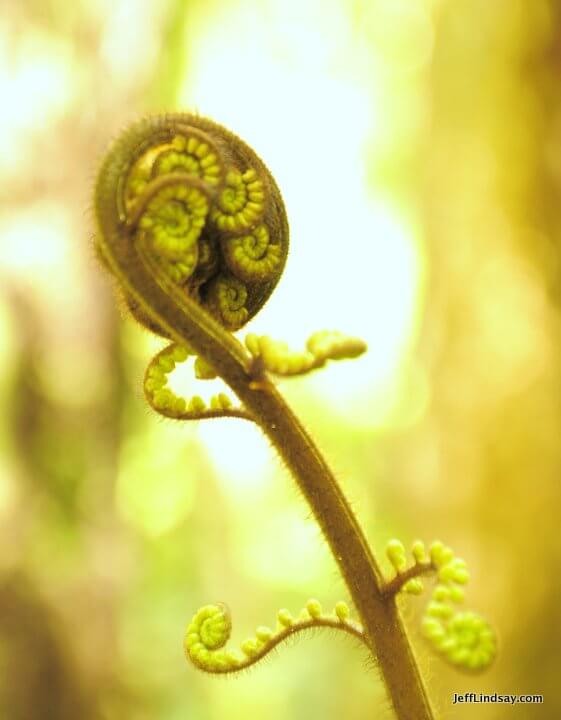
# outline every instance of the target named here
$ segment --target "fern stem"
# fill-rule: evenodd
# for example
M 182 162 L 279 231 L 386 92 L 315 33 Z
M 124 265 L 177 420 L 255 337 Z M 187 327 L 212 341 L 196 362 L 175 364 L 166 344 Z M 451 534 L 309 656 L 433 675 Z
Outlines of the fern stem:
M 429 701 L 401 619 L 394 598 L 382 594 L 383 582 L 382 575 L 358 522 L 328 465 L 305 429 L 273 385 L 269 383 L 265 390 L 248 392 L 246 388 L 232 386 L 282 457 L 302 491 L 329 545 L 364 625 L 370 646 L 380 668 L 397 716 L 401 720 L 432 720 L 433 716 Z
M 364 627 L 369 645 L 380 669 L 398 720 L 433 720 L 433 713 L 394 597 L 383 593 L 384 579 L 359 524 L 328 465 L 307 432 L 266 375 L 257 382 L 251 372 L 251 360 L 243 346 L 202 308 L 157 269 L 147 267 L 148 258 L 141 257 L 142 249 L 135 246 L 120 215 L 114 191 L 116 180 L 122 172 L 126 159 L 112 157 L 101 168 L 95 190 L 95 203 L 101 231 L 99 241 L 104 259 L 127 293 L 178 343 L 186 343 L 209 363 L 238 396 L 283 459 L 306 499 L 328 543 L 349 590 Z

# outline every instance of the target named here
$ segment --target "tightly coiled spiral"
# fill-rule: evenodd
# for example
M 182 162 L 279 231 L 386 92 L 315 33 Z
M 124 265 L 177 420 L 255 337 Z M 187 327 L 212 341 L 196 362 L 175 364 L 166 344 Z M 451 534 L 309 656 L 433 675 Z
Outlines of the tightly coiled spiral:
M 455 556 L 451 549 L 438 541 L 432 543 L 428 551 L 422 541 L 415 541 L 410 549 L 415 562 L 408 567 L 405 545 L 396 539 L 391 539 L 386 546 L 386 554 L 397 574 L 386 586 L 386 594 L 395 594 L 401 591 L 415 595 L 422 594 L 424 587 L 420 576 L 427 573 L 436 573 L 438 582 L 434 588 L 422 621 L 422 632 L 433 648 L 449 663 L 462 670 L 475 672 L 484 670 L 492 664 L 497 652 L 497 641 L 493 629 L 487 621 L 475 612 L 457 610 L 465 598 L 463 587 L 469 582 L 469 572 L 464 560 Z
M 207 605 L 199 609 L 187 627 L 184 640 L 184 649 L 187 658 L 200 669 L 213 674 L 221 674 L 237 672 L 245 669 L 256 663 L 289 637 L 301 632 L 322 627 L 343 631 L 365 642 L 364 629 L 350 618 L 350 610 L 345 602 L 338 602 L 332 613 L 325 614 L 319 602 L 314 599 L 310 599 L 300 613 L 299 617 L 293 617 L 288 609 L 278 610 L 275 630 L 263 625 L 256 627 L 255 636 L 248 638 L 240 644 L 241 654 L 225 648 L 230 639 L 232 628 L 230 613 L 224 604 Z
M 143 119 L 135 123 L 117 139 L 108 153 L 99 173 L 95 200 L 100 232 L 107 241 L 133 242 L 157 269 L 189 296 L 205 308 L 228 330 L 237 330 L 256 314 L 271 294 L 284 268 L 288 249 L 288 224 L 280 192 L 269 171 L 252 149 L 230 131 L 208 119 L 187 113 L 175 113 Z M 126 302 L 136 319 L 153 331 L 168 336 L 132 297 L 125 296 Z M 98 237 L 96 245 L 100 257 L 110 269 L 110 262 Z M 108 204 L 115 210 L 114 217 L 107 210 Z
M 494 632 L 487 621 L 479 615 L 470 611 L 454 613 L 450 606 L 433 602 L 429 606 L 427 615 L 423 620 L 422 626 L 423 634 L 438 652 L 450 663 L 460 668 L 472 671 L 478 671 L 486 669 L 494 660 L 496 653 L 496 641 Z

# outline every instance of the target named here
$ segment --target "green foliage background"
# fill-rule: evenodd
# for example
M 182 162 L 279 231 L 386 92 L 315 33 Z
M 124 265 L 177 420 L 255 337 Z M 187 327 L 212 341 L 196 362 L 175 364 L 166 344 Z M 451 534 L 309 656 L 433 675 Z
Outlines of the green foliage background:
M 361 650 L 348 639 L 319 635 L 282 650 L 274 660 L 237 679 L 210 679 L 186 665 L 180 645 L 185 624 L 200 605 L 220 599 L 230 605 L 238 641 L 285 606 L 297 611 L 311 595 L 328 605 L 346 596 L 335 565 L 284 469 L 253 427 L 231 419 L 200 427 L 164 422 L 148 411 L 141 397 L 142 370 L 158 343 L 118 314 L 109 284 L 93 258 L 89 188 L 106 141 L 139 113 L 195 108 L 238 131 L 269 162 L 287 199 L 293 242 L 286 278 L 251 329 L 298 342 L 320 327 L 336 327 L 369 340 L 369 357 L 323 371 L 322 377 L 286 382 L 285 391 L 324 449 L 378 553 L 389 537 L 443 539 L 468 561 L 473 576 L 467 604 L 493 621 L 500 637 L 500 658 L 483 677 L 462 677 L 430 656 L 419 637 L 415 647 L 442 717 L 508 718 L 511 707 L 451 705 L 452 692 L 544 693 L 544 706 L 525 706 L 523 718 L 560 717 L 559 670 L 561 391 L 560 252 L 561 108 L 559 88 L 561 13 L 554 0 L 346 0 L 331 3 L 108 0 L 3 2 L 0 17 L 0 401 L 0 716 L 8 720 L 280 719 L 390 717 L 382 689 Z M 420 600 L 410 599 L 406 613 L 415 637 Z

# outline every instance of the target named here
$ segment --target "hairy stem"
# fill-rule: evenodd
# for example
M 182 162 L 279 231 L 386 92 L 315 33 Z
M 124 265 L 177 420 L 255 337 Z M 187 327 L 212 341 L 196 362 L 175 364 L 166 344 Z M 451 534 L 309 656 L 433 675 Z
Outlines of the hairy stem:
M 124 289 L 176 342 L 188 344 L 209 363 L 238 396 L 253 418 L 275 447 L 294 477 L 311 508 L 333 553 L 363 624 L 368 643 L 379 666 L 398 720 L 432 720 L 433 716 L 427 695 L 393 596 L 385 594 L 382 574 L 354 515 L 333 474 L 307 432 L 267 376 L 263 374 L 257 381 L 251 370 L 251 360 L 242 345 L 204 310 L 175 286 L 156 266 L 150 268 L 150 260 L 132 240 L 114 198 L 115 177 L 120 171 L 119 162 L 101 169 L 95 199 L 101 233 L 99 242 L 103 256 Z
M 382 585 L 381 592 L 383 596 L 394 596 L 401 590 L 408 580 L 424 575 L 428 574 L 436 569 L 434 565 L 430 562 L 425 562 L 421 563 L 417 563 L 414 565 L 399 573 L 391 580 Z
M 428 720 L 433 717 L 425 690 L 394 598 L 382 595 L 383 580 L 382 575 L 356 518 L 329 467 L 306 431 L 273 385 L 269 383 L 260 390 L 241 393 L 241 388 L 233 388 L 240 396 L 287 464 L 309 504 L 335 557 L 365 628 L 371 649 L 379 665 L 399 720 Z

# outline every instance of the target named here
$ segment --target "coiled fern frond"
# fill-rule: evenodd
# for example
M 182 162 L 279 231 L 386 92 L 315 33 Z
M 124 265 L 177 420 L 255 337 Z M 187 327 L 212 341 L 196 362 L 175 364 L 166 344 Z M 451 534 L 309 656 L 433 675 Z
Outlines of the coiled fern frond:
M 387 556 L 396 571 L 396 576 L 387 584 L 384 592 L 388 595 L 402 592 L 417 595 L 423 593 L 424 585 L 419 576 L 430 573 L 437 576 L 437 581 L 423 616 L 421 624 L 423 635 L 440 656 L 455 667 L 470 671 L 483 671 L 493 662 L 497 650 L 495 633 L 487 621 L 475 612 L 459 610 L 464 598 L 463 586 L 469 582 L 469 573 L 465 561 L 457 557 L 451 549 L 438 541 L 432 542 L 428 554 L 422 541 L 415 541 L 412 546 L 413 564 L 408 566 L 405 547 L 400 541 L 394 539 L 387 544 L 386 551 Z
M 289 637 L 312 628 L 325 627 L 344 631 L 365 642 L 364 631 L 359 624 L 351 620 L 348 606 L 343 602 L 337 603 L 332 614 L 324 614 L 318 601 L 313 599 L 308 601 L 298 617 L 294 618 L 287 609 L 278 610 L 275 630 L 265 626 L 258 626 L 254 635 L 240 644 L 241 653 L 223 649 L 230 638 L 232 628 L 230 615 L 226 605 L 220 604 L 203 606 L 195 615 L 186 630 L 184 645 L 187 658 L 200 669 L 210 673 L 220 674 L 231 673 L 245 669 L 256 663 Z

